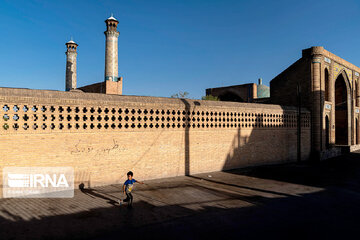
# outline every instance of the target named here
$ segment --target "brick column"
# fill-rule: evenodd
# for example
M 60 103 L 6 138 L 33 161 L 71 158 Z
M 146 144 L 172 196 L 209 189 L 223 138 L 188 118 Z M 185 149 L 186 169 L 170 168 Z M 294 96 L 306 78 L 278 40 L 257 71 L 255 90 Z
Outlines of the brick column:
M 320 110 L 321 116 L 320 114 L 321 127 L 320 132 L 321 130 L 321 143 L 320 150 L 325 150 L 326 148 L 326 124 L 325 116 L 326 116 L 324 111 L 325 103 L 325 97 L 326 93 L 325 80 L 326 82 L 325 75 L 325 67 L 323 63 L 320 67 L 319 72 L 320 70 Z M 323 59 L 322 56 L 321 59 Z
M 321 55 L 313 55 L 312 60 L 312 96 L 313 100 L 312 109 L 312 141 L 313 153 L 317 155 L 318 157 L 321 151 L 321 132 L 322 128 L 321 123 L 322 119 L 321 112 L 321 76 Z
M 330 69 L 329 74 L 330 83 L 329 87 L 330 91 L 330 100 L 332 104 L 331 114 L 330 123 L 330 142 L 331 144 L 335 144 L 336 139 L 335 138 L 335 79 L 336 81 L 333 71 L 334 67 L 333 65 L 333 61 L 331 61 Z
M 352 84 L 351 85 L 351 100 L 352 98 L 351 105 L 351 139 L 350 144 L 353 145 L 354 145 L 356 141 L 355 138 L 356 137 L 355 130 L 355 115 L 356 97 L 355 99 L 356 95 L 355 82 L 354 73 L 352 70 L 351 78 L 350 80 Z
M 356 106 L 359 107 L 360 105 L 360 93 L 359 78 L 357 77 L 356 76 L 354 82 L 356 82 L 356 83 L 357 88 L 355 90 L 356 94 L 355 93 L 356 100 L 355 98 Z M 355 125 L 354 132 L 355 131 L 357 130 L 356 134 L 355 143 L 355 145 L 358 141 L 359 143 L 360 135 L 359 137 L 360 131 L 360 124 L 359 126 L 360 122 L 358 118 L 358 124 L 357 126 Z M 356 112 L 355 114 L 355 120 L 358 114 Z M 356 120 L 354 121 L 356 125 Z

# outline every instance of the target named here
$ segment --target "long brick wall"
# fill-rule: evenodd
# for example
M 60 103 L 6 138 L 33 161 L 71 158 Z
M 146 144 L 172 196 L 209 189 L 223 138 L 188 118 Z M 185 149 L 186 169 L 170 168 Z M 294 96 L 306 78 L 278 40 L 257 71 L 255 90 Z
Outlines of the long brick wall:
M 193 100 L 131 96 L 125 96 L 72 92 L 4 88 L 0 88 L 0 103 L 1 107 L 0 130 L 1 168 L 7 166 L 74 166 L 76 184 L 83 183 L 90 186 L 122 182 L 128 169 L 134 171 L 136 178 L 144 180 L 228 169 L 261 164 L 295 161 L 297 154 L 297 113 L 295 108 L 273 105 Z M 310 152 L 310 116 L 308 111 L 303 110 L 302 123 L 302 158 L 306 159 Z

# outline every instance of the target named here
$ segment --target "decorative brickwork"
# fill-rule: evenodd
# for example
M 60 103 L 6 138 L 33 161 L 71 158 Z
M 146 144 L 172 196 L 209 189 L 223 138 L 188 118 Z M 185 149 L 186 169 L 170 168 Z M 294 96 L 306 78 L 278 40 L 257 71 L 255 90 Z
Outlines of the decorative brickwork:
M 352 70 L 349 69 L 335 62 L 334 61 L 333 70 L 334 81 L 338 75 L 343 71 L 345 71 L 348 78 L 348 79 L 352 79 Z M 350 81 L 351 86 L 352 85 L 352 81 Z
M 132 129 L 130 130 L 173 129 L 182 129 L 186 128 L 204 130 L 218 128 L 253 128 L 297 128 L 297 117 L 296 112 L 271 112 L 260 110 L 256 111 L 244 109 L 237 111 L 234 109 L 217 109 L 199 108 L 195 111 L 185 110 L 182 108 L 157 107 L 139 108 L 125 104 L 121 107 L 112 105 L 95 106 L 90 104 L 84 105 L 62 105 L 34 104 L 30 103 L 26 104 L 18 104 L 2 103 L 1 133 L 5 134 L 33 132 L 47 132 L 45 133 L 70 131 L 71 132 L 95 130 L 111 131 Z M 303 118 L 302 126 L 309 128 L 309 116 L 305 114 Z

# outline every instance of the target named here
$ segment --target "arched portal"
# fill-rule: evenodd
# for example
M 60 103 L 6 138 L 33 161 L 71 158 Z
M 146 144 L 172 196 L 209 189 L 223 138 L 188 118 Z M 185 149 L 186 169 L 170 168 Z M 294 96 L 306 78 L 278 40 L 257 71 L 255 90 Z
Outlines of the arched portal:
M 347 88 L 344 76 L 344 74 L 339 74 L 335 82 L 335 135 L 336 141 L 335 139 L 336 144 L 341 145 L 348 145 L 348 105 Z
M 329 148 L 330 142 L 330 123 L 329 118 L 327 115 L 325 118 L 325 125 L 326 131 L 325 135 L 326 141 L 325 140 L 326 146 L 326 148 Z

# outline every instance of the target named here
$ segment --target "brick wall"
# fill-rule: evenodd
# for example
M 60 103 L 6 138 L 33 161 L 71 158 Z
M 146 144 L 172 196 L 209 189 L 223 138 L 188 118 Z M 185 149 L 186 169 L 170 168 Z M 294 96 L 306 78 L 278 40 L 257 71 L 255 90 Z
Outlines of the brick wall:
M 297 84 L 299 83 L 301 87 L 301 97 L 302 106 L 311 109 L 312 105 L 311 84 L 311 63 L 310 59 L 306 58 L 301 58 L 286 69 L 272 80 L 270 82 L 270 93 L 271 103 L 276 104 L 288 106 L 298 106 L 297 91 Z
M 103 82 L 101 82 L 93 84 L 80 87 L 77 89 L 84 91 L 82 92 L 95 93 L 115 94 L 121 95 L 122 93 L 122 87 L 123 77 L 119 77 L 119 80 L 115 82 L 115 81 L 106 80 Z
M 297 150 L 296 146 L 297 132 L 295 108 L 272 105 L 180 99 L 112 95 L 72 92 L 0 88 L 1 117 L 0 122 L 0 147 L 2 155 L 0 162 L 1 168 L 7 166 L 74 166 L 76 184 L 83 183 L 92 186 L 122 182 L 128 169 L 134 171 L 136 178 L 144 180 L 228 169 L 254 165 L 296 161 Z M 303 109 L 302 134 L 302 156 L 305 160 L 310 154 L 310 113 Z
M 106 85 L 105 82 L 100 82 L 98 83 L 97 83 L 89 85 L 83 86 L 76 89 L 78 89 L 83 91 L 83 92 L 100 93 L 105 93 L 106 89 Z
M 206 89 L 206 95 L 210 95 L 218 97 L 222 101 L 226 101 L 247 102 L 251 102 L 254 100 L 253 99 L 257 98 L 257 85 L 252 83 L 248 84 L 246 84 L 230 86 L 225 87 L 211 88 Z

